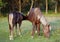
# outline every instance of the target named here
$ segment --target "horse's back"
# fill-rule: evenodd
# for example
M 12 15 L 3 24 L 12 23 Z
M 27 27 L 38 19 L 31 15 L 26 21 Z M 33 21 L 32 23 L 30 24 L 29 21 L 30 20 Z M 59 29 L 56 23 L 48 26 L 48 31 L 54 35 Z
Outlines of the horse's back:
M 23 18 L 22 14 L 17 12 L 18 13 L 14 12 L 11 12 L 13 13 L 9 13 L 8 18 L 8 22 L 11 23 L 17 23 L 22 21 L 23 19 Z
M 32 8 L 29 12 L 29 13 L 28 17 L 31 22 L 39 22 L 37 18 L 38 13 L 36 12 L 39 11 L 39 8 Z

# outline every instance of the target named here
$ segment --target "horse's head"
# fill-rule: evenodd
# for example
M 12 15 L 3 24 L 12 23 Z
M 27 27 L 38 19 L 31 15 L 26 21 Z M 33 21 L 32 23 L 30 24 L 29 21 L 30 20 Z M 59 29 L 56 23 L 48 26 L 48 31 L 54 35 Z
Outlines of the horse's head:
M 51 31 L 51 25 L 49 24 L 45 25 L 44 24 L 44 28 L 50 29 L 48 30 Z
M 44 27 L 43 30 L 45 37 L 47 37 L 47 39 L 50 35 L 51 28 L 50 24 L 45 25 L 42 27 Z

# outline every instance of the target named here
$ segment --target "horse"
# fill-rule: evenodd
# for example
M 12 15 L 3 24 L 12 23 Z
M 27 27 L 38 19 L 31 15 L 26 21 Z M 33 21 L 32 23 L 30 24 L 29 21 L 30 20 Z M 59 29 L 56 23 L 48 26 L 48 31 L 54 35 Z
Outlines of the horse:
M 26 16 L 26 20 L 30 20 L 28 21 L 32 22 L 33 27 L 32 32 L 32 39 L 36 30 L 38 34 L 39 37 L 40 33 L 40 24 L 44 25 L 43 26 L 43 28 L 44 36 L 48 38 L 50 35 L 51 26 L 50 25 L 45 17 L 42 13 L 40 9 L 41 8 L 35 7 L 37 8 L 32 8 L 28 13 Z
M 25 16 L 21 13 L 14 11 L 16 12 L 10 12 L 8 16 L 8 21 L 10 33 L 9 39 L 12 40 L 13 40 L 13 36 L 14 32 L 13 33 L 14 29 L 14 25 L 15 26 L 16 32 L 17 35 L 17 32 L 19 36 L 21 31 L 20 27 L 23 20 L 25 20 Z M 17 31 L 17 23 L 19 27 L 18 28 L 18 33 Z

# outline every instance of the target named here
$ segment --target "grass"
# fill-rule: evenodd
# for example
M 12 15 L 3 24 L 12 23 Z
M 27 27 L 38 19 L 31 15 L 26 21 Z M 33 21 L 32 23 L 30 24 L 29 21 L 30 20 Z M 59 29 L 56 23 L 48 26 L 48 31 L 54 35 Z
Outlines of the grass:
M 46 16 L 53 17 L 60 17 L 60 13 L 54 14 L 56 13 L 50 13 L 46 14 L 45 12 L 42 13 Z
M 9 38 L 9 33 L 8 22 L 6 17 L 4 18 L 5 17 L 1 18 L 0 19 L 0 42 L 60 42 L 60 25 L 59 27 L 60 23 L 60 20 L 57 20 L 53 22 L 50 22 L 51 26 L 52 24 L 52 29 L 50 38 L 48 39 L 44 37 L 42 29 L 42 27 L 40 32 L 41 34 L 41 36 L 39 38 L 37 34 L 35 34 L 33 40 L 31 37 L 32 25 L 29 21 L 23 21 L 21 27 L 22 38 L 21 36 L 18 36 L 16 38 L 14 34 L 14 39 L 15 40 L 10 41 Z M 57 26 L 57 27 L 56 28 L 56 26 Z
M 47 15 L 45 11 L 42 11 L 42 13 L 46 16 L 54 17 L 52 16 L 56 17 L 60 17 L 60 13 L 56 13 L 56 14 L 53 12 L 49 11 Z M 3 16 L 4 15 L 0 14 L 0 17 L 5 17 L 9 14 L 7 12 L 7 15 Z M 28 14 L 26 13 L 22 14 L 24 15 Z

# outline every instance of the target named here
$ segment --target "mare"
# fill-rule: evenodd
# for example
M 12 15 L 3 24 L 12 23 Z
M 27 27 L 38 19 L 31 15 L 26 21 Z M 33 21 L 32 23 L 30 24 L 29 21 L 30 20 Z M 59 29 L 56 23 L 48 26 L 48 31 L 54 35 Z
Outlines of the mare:
M 36 29 L 38 35 L 40 35 L 40 24 L 44 25 L 43 26 L 43 30 L 44 36 L 48 38 L 50 35 L 51 26 L 50 25 L 46 19 L 45 17 L 40 10 L 40 8 L 36 7 L 37 8 L 32 8 L 28 13 L 26 16 L 26 20 L 30 20 L 28 21 L 32 22 L 33 27 L 32 32 L 32 39 L 33 37 Z

